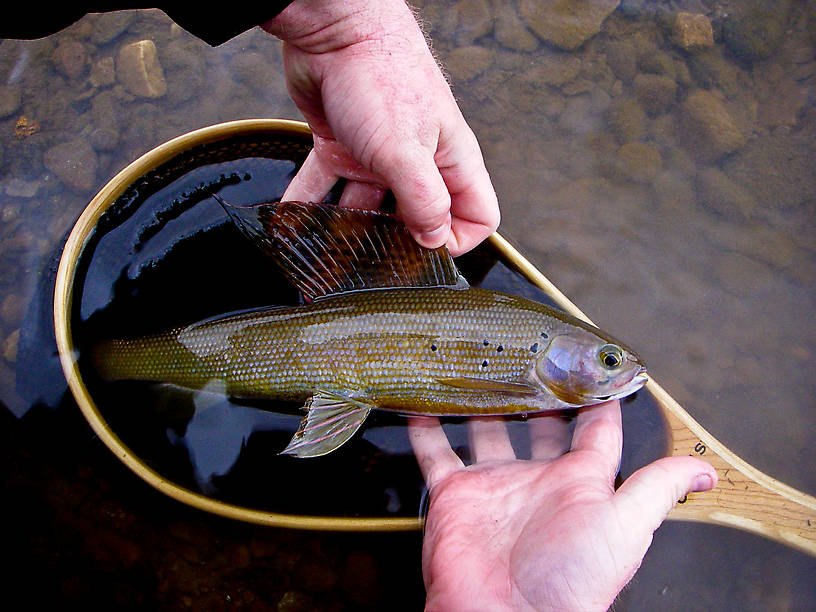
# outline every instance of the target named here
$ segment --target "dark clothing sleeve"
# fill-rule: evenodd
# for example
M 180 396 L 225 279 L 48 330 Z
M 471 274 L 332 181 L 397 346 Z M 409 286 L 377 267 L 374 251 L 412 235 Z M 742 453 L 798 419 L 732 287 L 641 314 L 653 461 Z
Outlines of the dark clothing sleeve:
M 137 2 L 120 4 L 102 2 L 98 3 L 68 2 L 53 3 L 50 7 L 28 5 L 24 2 L 11 2 L 0 13 L 0 38 L 19 39 L 34 39 L 44 37 L 62 30 L 80 19 L 88 13 L 141 8 L 159 8 L 181 27 L 211 45 L 216 46 L 253 27 L 275 17 L 289 5 L 292 0 L 261 0 L 261 2 L 243 3 L 237 6 L 229 4 L 222 10 L 210 10 L 196 3 L 160 2 L 142 5 Z

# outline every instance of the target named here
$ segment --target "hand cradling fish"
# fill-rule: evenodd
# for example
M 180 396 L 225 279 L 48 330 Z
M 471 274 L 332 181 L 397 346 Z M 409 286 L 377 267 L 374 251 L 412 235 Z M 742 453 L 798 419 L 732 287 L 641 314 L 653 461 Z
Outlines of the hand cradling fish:
M 288 446 L 281 452 L 299 457 L 316 457 L 335 450 L 354 435 L 373 408 L 407 414 L 450 416 L 503 415 L 547 411 L 591 405 L 632 394 L 646 382 L 645 367 L 633 351 L 595 327 L 551 307 L 520 297 L 468 285 L 445 247 L 431 250 L 420 247 L 397 217 L 384 213 L 297 202 L 277 202 L 248 207 L 232 206 L 216 197 L 240 230 L 270 255 L 290 282 L 302 292 L 303 305 L 272 307 L 218 317 L 147 337 L 106 341 L 94 348 L 94 361 L 101 377 L 109 380 L 130 379 L 161 382 L 195 390 L 218 388 L 231 397 L 303 402 L 306 414 Z

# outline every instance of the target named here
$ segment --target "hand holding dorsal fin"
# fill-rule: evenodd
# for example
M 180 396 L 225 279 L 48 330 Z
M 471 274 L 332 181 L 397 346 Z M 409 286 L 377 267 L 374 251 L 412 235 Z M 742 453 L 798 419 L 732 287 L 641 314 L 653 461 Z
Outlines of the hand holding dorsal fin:
M 301 202 L 275 202 L 246 207 L 233 206 L 214 196 L 245 235 L 271 256 L 291 282 L 310 300 L 349 291 L 379 288 L 449 286 L 456 287 L 468 286 L 457 269 L 446 247 L 427 249 L 418 245 L 398 217 L 380 212 Z

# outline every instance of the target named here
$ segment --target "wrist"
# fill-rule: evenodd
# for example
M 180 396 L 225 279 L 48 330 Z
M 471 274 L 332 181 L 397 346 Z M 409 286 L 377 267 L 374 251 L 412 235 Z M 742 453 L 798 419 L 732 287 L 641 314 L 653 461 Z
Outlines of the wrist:
M 390 34 L 399 33 L 404 37 L 413 30 L 419 31 L 413 13 L 404 0 L 346 0 L 342 2 L 335 0 L 296 0 L 276 17 L 261 25 L 262 28 L 284 41 L 310 53 L 326 53 L 370 41 L 381 40 Z

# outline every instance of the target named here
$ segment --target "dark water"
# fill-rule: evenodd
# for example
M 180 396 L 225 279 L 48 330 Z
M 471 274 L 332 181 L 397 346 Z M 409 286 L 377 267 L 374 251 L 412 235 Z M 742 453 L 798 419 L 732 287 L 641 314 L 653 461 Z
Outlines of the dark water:
M 597 323 L 636 347 L 657 379 L 717 438 L 761 470 L 811 494 L 816 493 L 814 341 L 816 142 L 816 7 L 811 0 L 774 3 L 700 0 L 624 1 L 601 23 L 599 32 L 572 51 L 542 40 L 524 3 L 465 1 L 421 3 L 437 53 L 445 62 L 462 109 L 479 138 L 504 211 L 501 231 Z M 282 85 L 278 43 L 256 30 L 214 50 L 174 27 L 162 13 L 145 11 L 87 18 L 71 29 L 38 42 L 0 42 L 0 397 L 7 554 L 15 560 L 4 591 L 29 605 L 78 602 L 125 608 L 418 609 L 422 603 L 418 534 L 323 534 L 254 527 L 206 515 L 164 497 L 131 473 L 93 436 L 66 390 L 53 345 L 51 293 L 61 241 L 96 190 L 132 159 L 171 137 L 201 126 L 241 117 L 299 117 Z M 726 528 L 668 522 L 661 527 L 640 571 L 615 608 L 622 610 L 742 609 L 807 610 L 816 602 L 816 566 L 812 559 L 770 541 Z M 133 218 L 130 234 L 109 249 L 113 263 L 84 294 L 86 324 L 102 327 L 112 297 L 136 287 L 162 287 L 161 273 L 189 257 L 188 244 L 229 239 L 216 207 L 197 197 L 200 182 L 217 181 L 224 195 L 254 188 L 241 169 L 226 167 L 223 176 L 191 177 L 149 218 Z M 226 467 L 195 452 L 188 415 L 152 409 L 160 426 L 140 432 L 131 443 L 157 455 L 172 479 L 251 504 L 278 503 L 270 478 L 251 492 L 258 471 L 291 423 L 254 426 L 255 409 L 241 414 L 246 450 L 227 481 L 202 476 Z M 155 40 L 169 89 L 161 99 L 137 97 L 104 75 L 123 44 L 146 38 Z M 209 287 L 205 303 L 232 308 L 233 281 L 249 268 L 228 264 L 226 254 L 210 248 L 206 264 L 228 274 L 183 280 Z M 138 291 L 115 308 L 149 308 L 147 316 L 129 316 L 128 327 L 199 315 L 189 306 Z M 713 27 L 713 45 L 697 52 L 683 49 L 673 36 L 673 19 L 683 11 L 705 15 Z M 728 142 L 698 131 L 711 116 L 693 112 L 688 98 L 704 89 L 709 112 L 723 109 L 742 137 Z M 397 435 L 383 422 L 384 435 L 358 440 L 359 457 L 401 456 Z M 411 514 L 417 489 L 366 501 L 366 509 Z M 380 492 L 391 486 L 369 460 L 347 468 L 372 480 Z M 109 390 L 143 406 L 159 406 L 151 389 Z M 626 422 L 627 456 L 635 456 L 640 435 Z M 496 269 L 500 284 L 518 283 L 510 271 Z M 82 171 L 65 172 L 71 160 L 82 160 Z
M 152 384 L 132 382 L 103 383 L 97 380 L 93 365 L 84 361 L 94 343 L 102 339 L 143 336 L 243 309 L 298 303 L 299 298 L 262 251 L 245 239 L 210 194 L 214 192 L 234 205 L 249 205 L 279 198 L 308 150 L 310 140 L 293 138 L 271 143 L 267 137 L 247 137 L 199 147 L 172 160 L 138 180 L 104 212 L 79 261 L 72 332 L 78 350 L 81 374 L 105 422 L 137 458 L 170 482 L 216 500 L 254 510 L 287 514 L 339 517 L 419 517 L 425 488 L 408 441 L 404 417 L 376 412 L 367 422 L 362 433 L 332 455 L 307 461 L 278 455 L 296 430 L 302 414 L 298 406 L 262 402 L 248 403 Z M 622 476 L 661 456 L 668 444 L 659 411 L 647 393 L 641 393 L 624 404 L 631 431 Z M 502 263 L 484 246 L 457 261 L 471 284 L 519 294 L 554 305 L 546 295 Z M 466 457 L 468 452 L 466 422 L 449 419 L 445 426 L 453 445 Z M 523 418 L 510 423 L 520 456 L 528 456 Z

